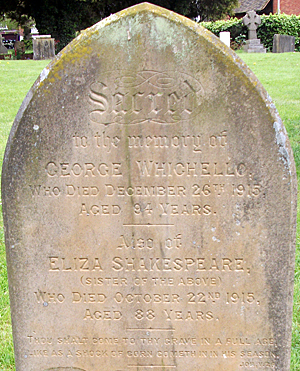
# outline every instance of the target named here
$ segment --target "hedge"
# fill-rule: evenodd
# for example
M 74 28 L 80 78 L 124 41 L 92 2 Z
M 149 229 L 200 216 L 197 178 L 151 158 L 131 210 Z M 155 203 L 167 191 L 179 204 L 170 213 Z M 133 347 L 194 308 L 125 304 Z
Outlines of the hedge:
M 296 51 L 300 51 L 300 16 L 280 14 L 261 15 L 261 24 L 257 30 L 257 34 L 261 41 L 268 51 L 272 51 L 273 39 L 274 34 L 283 34 L 293 36 L 295 36 L 295 47 Z M 243 26 L 242 19 L 232 18 L 226 21 L 206 22 L 201 22 L 201 25 L 208 29 L 218 37 L 221 31 L 229 31 L 231 35 L 231 45 L 233 49 L 240 49 L 247 39 L 248 30 L 246 26 Z

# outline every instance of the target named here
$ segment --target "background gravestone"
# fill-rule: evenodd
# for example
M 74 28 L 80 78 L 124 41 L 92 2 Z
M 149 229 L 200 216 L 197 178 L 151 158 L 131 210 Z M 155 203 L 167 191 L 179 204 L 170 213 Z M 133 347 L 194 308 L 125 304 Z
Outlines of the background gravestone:
M 24 41 L 16 41 L 14 44 L 14 49 L 16 58 L 19 59 L 24 59 L 25 55 L 25 45 Z
M 294 52 L 295 50 L 295 37 L 293 36 L 285 35 L 275 34 L 273 38 L 273 53 L 279 53 L 290 52 Z
M 225 31 L 221 31 L 223 32 L 220 32 L 219 36 L 221 41 L 226 45 L 229 47 L 230 47 L 230 32 Z
M 8 49 L 3 45 L 3 38 L 1 34 L 0 35 L 0 54 L 6 54 L 8 53 Z
M 53 37 L 52 39 L 50 35 L 39 35 L 34 37 L 33 42 L 33 59 L 35 60 L 50 59 L 54 57 L 55 57 L 55 40 Z
M 6 244 L 16 364 L 16 371 L 67 371 L 175 369 L 180 370 L 232 371 L 254 369 L 288 371 L 291 330 L 296 199 L 295 167 L 286 132 L 270 98 L 245 64 L 219 40 L 197 24 L 181 16 L 149 4 L 141 4 L 111 16 L 82 33 L 42 73 L 20 108 L 10 135 L 4 159 L 2 185 Z
M 244 50 L 249 53 L 256 53 L 254 52 L 262 53 L 266 53 L 266 50 L 257 37 L 257 35 L 256 31 L 259 26 L 261 23 L 261 19 L 259 15 L 253 10 L 247 12 L 245 16 L 243 18 L 243 24 L 247 26 L 248 30 L 248 40 L 247 40 L 245 45 L 244 46 Z

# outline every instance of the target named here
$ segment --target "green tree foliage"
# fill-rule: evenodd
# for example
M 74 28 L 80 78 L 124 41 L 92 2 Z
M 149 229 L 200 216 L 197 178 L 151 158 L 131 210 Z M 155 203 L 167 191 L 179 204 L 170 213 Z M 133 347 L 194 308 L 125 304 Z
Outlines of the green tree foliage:
M 74 38 L 76 32 L 90 26 L 104 18 L 123 9 L 141 2 L 136 0 L 9 0 L 0 3 L 0 16 L 5 14 L 11 18 L 17 20 L 21 25 L 24 18 L 31 17 L 35 19 L 37 28 L 41 34 L 51 34 L 55 39 L 59 41 L 58 48 L 60 50 Z M 238 5 L 238 0 L 153 0 L 152 2 L 155 4 L 182 14 L 190 18 L 197 18 L 201 20 L 213 20 L 220 19 L 231 13 L 232 9 Z
M 274 34 L 279 34 L 295 36 L 295 47 L 296 51 L 300 51 L 300 16 L 281 14 L 274 14 L 269 15 L 261 15 L 261 24 L 257 31 L 257 36 L 261 41 L 268 51 L 272 51 Z M 247 39 L 247 35 L 248 31 L 246 26 L 244 26 L 241 19 L 233 18 L 227 21 L 207 22 L 203 22 L 200 24 L 218 36 L 221 31 L 229 31 L 231 34 L 231 42 L 234 49 L 240 48 Z
M 3 19 L 0 19 L 0 28 L 5 28 L 6 26 L 9 30 L 13 30 L 18 29 L 19 25 L 17 21 L 13 20 L 9 19 L 11 18 L 4 17 Z
M 232 18 L 228 20 L 222 20 L 214 22 L 201 22 L 201 25 L 213 33 L 217 36 L 219 36 L 219 33 L 225 31 L 230 32 L 231 42 L 231 47 L 235 49 L 239 49 L 244 43 L 247 39 L 247 35 L 248 31 L 247 27 L 243 25 L 242 19 Z

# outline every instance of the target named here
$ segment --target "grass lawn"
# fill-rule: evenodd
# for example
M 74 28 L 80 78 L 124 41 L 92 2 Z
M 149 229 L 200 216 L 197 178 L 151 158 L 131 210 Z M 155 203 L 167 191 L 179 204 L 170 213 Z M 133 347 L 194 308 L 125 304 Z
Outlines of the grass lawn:
M 271 54 L 253 54 L 239 53 L 240 57 L 247 63 L 263 84 L 273 99 L 288 131 L 296 162 L 298 178 L 298 184 L 300 185 L 300 70 L 300 53 Z M 44 61 L 0 61 L 0 169 L 2 165 L 3 155 L 8 135 L 14 118 L 21 103 L 30 87 L 48 62 Z M 9 299 L 8 294 L 2 217 L 1 213 L 0 220 L 0 371 L 14 370 L 12 339 L 10 324 Z M 297 250 L 296 257 L 295 290 L 291 371 L 300 371 L 300 251 L 300 213 L 298 212 Z
M 34 82 L 43 68 L 47 65 L 49 61 L 32 61 L 2 60 L 0 63 L 0 167 L 2 170 L 2 163 L 6 142 L 15 116 L 23 100 L 31 86 Z M 0 217 L 0 370 L 5 371 L 14 370 L 14 364 L 10 316 L 5 257 L 4 235 L 3 230 L 2 211 Z

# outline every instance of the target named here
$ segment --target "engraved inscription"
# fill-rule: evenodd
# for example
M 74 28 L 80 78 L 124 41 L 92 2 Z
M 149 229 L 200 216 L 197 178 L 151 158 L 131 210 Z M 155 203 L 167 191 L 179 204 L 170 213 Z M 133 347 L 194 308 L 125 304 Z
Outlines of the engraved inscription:
M 42 308 L 68 305 L 76 311 L 78 319 L 87 326 L 120 326 L 126 322 L 128 337 L 96 337 L 64 336 L 57 338 L 29 336 L 30 343 L 50 348 L 36 349 L 33 357 L 56 357 L 82 359 L 106 359 L 127 360 L 126 367 L 159 367 L 162 361 L 166 367 L 175 368 L 177 360 L 184 359 L 198 360 L 209 359 L 236 360 L 236 367 L 242 369 L 267 367 L 272 368 L 275 351 L 270 350 L 273 340 L 256 340 L 248 338 L 236 338 L 222 335 L 206 336 L 216 325 L 219 329 L 223 311 L 238 313 L 245 310 L 258 314 L 266 299 L 259 290 L 253 288 L 253 280 L 256 274 L 252 257 L 246 254 L 239 239 L 241 225 L 244 215 L 239 202 L 259 202 L 264 193 L 264 186 L 257 178 L 255 169 L 244 160 L 234 161 L 228 156 L 232 146 L 228 130 L 205 134 L 139 135 L 128 133 L 125 137 L 116 129 L 106 129 L 91 135 L 78 132 L 72 135 L 72 142 L 75 153 L 84 155 L 84 160 L 50 159 L 44 167 L 48 183 L 29 186 L 31 197 L 66 200 L 77 205 L 79 218 L 114 218 L 117 222 L 121 220 L 120 232 L 108 242 L 98 238 L 98 246 L 107 252 L 105 257 L 101 254 L 53 254 L 48 256 L 46 265 L 51 277 L 70 277 L 73 283 L 69 288 L 59 291 L 40 286 L 33 293 L 32 300 Z M 216 217 L 222 212 L 222 204 L 227 200 L 236 202 L 232 212 L 232 220 L 237 229 L 235 233 L 237 239 L 233 254 L 223 254 L 213 248 L 214 244 L 226 248 L 226 236 L 221 236 Z M 121 92 L 114 95 L 114 114 L 123 120 L 126 114 L 139 114 L 138 101 L 144 97 L 138 93 L 133 100 Z M 192 238 L 182 229 L 175 229 L 176 223 L 198 218 L 211 226 Z M 183 337 L 176 326 L 181 324 L 205 327 L 205 331 L 198 336 Z M 136 176 L 134 180 L 127 180 L 127 162 L 118 155 L 124 148 L 132 153 L 131 170 Z M 173 151 L 174 156 L 162 161 L 159 154 L 165 151 Z M 232 280 L 243 280 L 244 286 L 232 287 Z M 175 159 L 177 151 L 183 151 L 186 157 L 180 160 Z M 172 228 L 166 232 L 157 232 L 157 228 Z M 103 94 L 103 112 L 109 109 L 109 104 L 104 103 Z M 131 102 L 135 109 L 131 113 L 127 105 Z M 205 245 L 211 247 L 210 253 L 205 253 Z M 98 156 L 94 158 L 89 149 L 97 152 Z M 93 99 L 100 99 L 94 91 Z M 89 248 L 89 244 L 82 246 L 82 250 Z M 152 102 L 157 100 L 153 94 Z M 262 350 L 262 345 L 269 349 Z M 135 218 L 128 219 L 129 214 Z
M 150 121 L 159 124 L 170 124 L 189 119 L 199 114 L 201 109 L 201 104 L 204 99 L 204 90 L 200 82 L 193 77 L 185 73 L 172 71 L 159 72 L 157 71 L 144 71 L 136 72 L 119 70 L 107 75 L 102 81 L 91 83 L 88 99 L 90 107 L 89 117 L 92 122 L 106 125 L 114 123 L 123 124 L 136 124 Z

